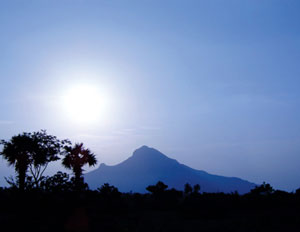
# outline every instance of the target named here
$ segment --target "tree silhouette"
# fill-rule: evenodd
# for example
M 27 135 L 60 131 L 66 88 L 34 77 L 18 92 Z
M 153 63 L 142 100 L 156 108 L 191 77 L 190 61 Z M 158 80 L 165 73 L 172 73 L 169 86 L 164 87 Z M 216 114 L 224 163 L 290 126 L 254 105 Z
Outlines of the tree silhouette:
M 147 190 L 153 194 L 156 195 L 160 195 L 165 192 L 165 191 L 168 187 L 168 185 L 165 185 L 163 182 L 159 181 L 158 181 L 156 185 L 150 185 L 145 189 Z
M 4 146 L 2 152 L 0 153 L 7 161 L 10 166 L 14 166 L 17 174 L 17 183 L 21 191 L 24 191 L 25 185 L 26 174 L 30 163 L 30 154 L 32 151 L 32 140 L 30 134 L 31 133 L 24 133 L 16 136 L 14 136 L 9 140 L 11 141 L 6 141 L 2 140 L 1 143 Z
M 255 187 L 255 188 L 251 190 L 250 194 L 255 195 L 269 195 L 273 194 L 275 190 L 273 188 L 270 184 L 263 182 L 263 184 Z
M 48 135 L 45 130 L 40 130 L 42 131 L 31 133 L 25 133 L 14 136 L 8 141 L 2 140 L 0 144 L 4 145 L 2 152 L 0 154 L 8 161 L 9 165 L 14 166 L 17 173 L 17 183 L 21 191 L 24 191 L 25 187 L 25 182 L 27 174 L 28 169 L 32 176 L 33 182 L 36 187 L 38 187 L 39 183 L 43 178 L 43 174 L 47 167 L 49 162 L 54 161 L 59 159 L 58 155 L 62 152 L 63 145 L 69 142 L 65 140 L 61 141 L 54 136 Z
M 115 198 L 120 196 L 121 194 L 118 189 L 114 186 L 107 184 L 109 183 L 104 183 L 101 187 L 97 189 L 99 193 L 103 196 L 107 198 L 108 197 L 110 197 Z
M 201 188 L 199 184 L 195 184 L 197 185 L 194 185 L 193 190 L 194 195 L 195 194 L 199 194 L 199 192 Z
M 63 140 L 61 141 L 56 138 L 56 136 L 48 135 L 44 129 L 38 132 L 34 132 L 31 136 L 33 143 L 34 147 L 33 148 L 33 152 L 30 157 L 31 157 L 31 161 L 29 167 L 30 172 L 34 180 L 36 187 L 38 187 L 41 180 L 42 180 L 44 171 L 45 171 L 49 163 L 50 162 L 59 160 L 59 154 L 62 154 L 64 152 L 64 148 L 67 144 L 71 143 L 67 140 Z
M 83 170 L 83 166 L 87 164 L 90 166 L 93 166 L 97 164 L 97 161 L 95 155 L 88 149 L 84 148 L 83 143 L 79 143 L 81 144 L 75 144 L 74 147 L 66 147 L 66 155 L 63 159 L 62 163 L 65 168 L 70 169 L 73 171 L 75 178 L 75 186 L 77 190 L 81 189 L 81 186 L 84 184 L 82 176 Z
M 191 194 L 193 190 L 192 186 L 188 183 L 187 182 L 184 186 L 184 191 L 185 195 L 187 195 Z

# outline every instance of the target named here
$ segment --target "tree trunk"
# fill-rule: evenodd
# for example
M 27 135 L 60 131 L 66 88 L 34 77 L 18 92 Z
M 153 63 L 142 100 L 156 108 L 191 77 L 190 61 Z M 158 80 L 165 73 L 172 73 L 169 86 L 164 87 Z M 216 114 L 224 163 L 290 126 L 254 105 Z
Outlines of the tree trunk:
M 27 168 L 23 167 L 19 169 L 18 172 L 18 180 L 19 190 L 22 192 L 24 192 L 25 188 L 26 171 L 26 169 Z
M 82 187 L 83 182 L 81 177 L 82 175 L 82 171 L 81 167 L 76 167 L 78 168 L 74 168 L 74 171 L 73 169 L 75 176 L 75 189 L 78 191 L 80 191 Z

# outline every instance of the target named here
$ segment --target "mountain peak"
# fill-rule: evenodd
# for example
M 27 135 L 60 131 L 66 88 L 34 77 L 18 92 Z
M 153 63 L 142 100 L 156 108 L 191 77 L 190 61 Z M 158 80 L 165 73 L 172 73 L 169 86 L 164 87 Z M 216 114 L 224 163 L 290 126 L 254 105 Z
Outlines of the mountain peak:
M 167 157 L 159 151 L 153 148 L 149 147 L 145 145 L 142 146 L 134 151 L 133 153 L 133 157 L 141 156 L 154 157 L 154 156 Z
M 142 146 L 141 147 L 136 149 L 136 151 L 139 150 L 144 150 L 153 149 L 147 146 L 148 145 L 144 145 Z

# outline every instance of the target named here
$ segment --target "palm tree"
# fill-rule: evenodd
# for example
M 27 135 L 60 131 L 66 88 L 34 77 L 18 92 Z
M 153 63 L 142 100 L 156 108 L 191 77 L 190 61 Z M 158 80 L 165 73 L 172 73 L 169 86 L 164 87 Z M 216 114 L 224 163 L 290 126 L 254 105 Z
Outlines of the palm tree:
M 30 133 L 25 133 L 14 136 L 13 136 L 10 141 L 6 141 L 2 140 L 1 143 L 4 146 L 2 151 L 0 154 L 1 155 L 7 160 L 9 165 L 15 167 L 15 170 L 18 175 L 17 176 L 17 182 L 21 191 L 24 191 L 25 187 L 25 183 L 26 175 L 28 168 L 30 164 L 30 155 L 32 152 L 33 145 Z
M 97 164 L 97 161 L 95 155 L 88 149 L 84 148 L 83 143 L 79 143 L 81 144 L 75 144 L 74 147 L 66 147 L 66 150 L 67 154 L 64 158 L 62 162 L 63 166 L 68 169 L 72 170 L 75 176 L 75 186 L 77 190 L 81 188 L 80 187 L 83 183 L 82 173 L 83 171 L 83 166 L 86 164 L 90 165 L 88 166 L 93 166 Z

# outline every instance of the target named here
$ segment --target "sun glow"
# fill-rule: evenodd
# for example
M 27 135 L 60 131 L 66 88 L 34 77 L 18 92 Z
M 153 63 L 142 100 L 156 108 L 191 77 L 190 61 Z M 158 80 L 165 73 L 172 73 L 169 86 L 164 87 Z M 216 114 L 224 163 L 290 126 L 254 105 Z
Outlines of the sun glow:
M 107 95 L 102 91 L 96 87 L 92 85 L 77 85 L 79 86 L 74 86 L 69 89 L 64 95 L 63 100 L 63 107 L 69 119 L 74 122 L 79 123 L 95 123 L 104 119 L 108 112 L 109 106 L 109 100 Z

